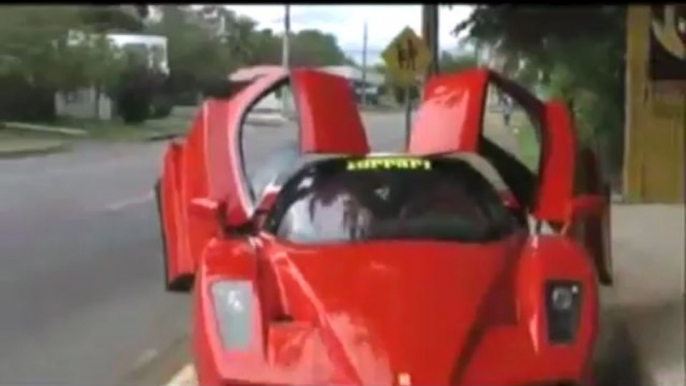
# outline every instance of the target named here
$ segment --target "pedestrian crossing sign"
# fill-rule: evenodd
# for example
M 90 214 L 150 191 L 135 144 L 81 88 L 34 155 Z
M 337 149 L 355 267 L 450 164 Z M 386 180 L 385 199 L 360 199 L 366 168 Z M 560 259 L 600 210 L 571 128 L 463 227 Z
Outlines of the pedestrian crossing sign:
M 381 56 L 387 66 L 388 72 L 394 82 L 401 85 L 409 85 L 414 84 L 418 76 L 425 74 L 431 62 L 431 53 L 425 42 L 409 27 L 405 27 L 387 47 L 383 52 Z

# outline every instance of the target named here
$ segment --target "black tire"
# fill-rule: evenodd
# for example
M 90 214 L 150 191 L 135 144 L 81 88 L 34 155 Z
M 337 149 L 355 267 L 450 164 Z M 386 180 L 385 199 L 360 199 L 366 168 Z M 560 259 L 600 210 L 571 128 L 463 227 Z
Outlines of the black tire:
M 606 214 L 603 220 L 604 222 L 601 226 L 608 229 L 607 233 L 603 242 L 606 247 L 603 260 L 599 262 L 598 273 L 600 284 L 607 286 L 611 286 L 614 284 L 613 277 L 613 272 L 614 270 L 613 265 L 611 239 L 611 225 L 608 223 L 611 222 L 610 215 Z M 604 188 L 604 193 L 608 200 L 608 205 L 611 205 L 610 201 L 611 193 L 609 183 Z
M 158 217 L 161 239 L 164 276 L 165 289 L 170 292 L 189 292 L 193 285 L 193 275 L 185 275 L 180 277 L 173 281 L 170 281 L 168 274 L 168 249 L 166 236 L 163 224 L 163 215 L 161 197 L 161 182 L 159 177 L 154 184 L 155 198 L 158 213 Z

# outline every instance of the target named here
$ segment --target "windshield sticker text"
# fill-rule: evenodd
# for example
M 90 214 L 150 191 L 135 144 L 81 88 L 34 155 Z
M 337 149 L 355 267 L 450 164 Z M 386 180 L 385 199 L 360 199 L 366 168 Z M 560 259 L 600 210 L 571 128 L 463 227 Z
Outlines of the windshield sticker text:
M 428 160 L 412 158 L 381 158 L 377 159 L 371 158 L 372 159 L 367 159 L 348 161 L 347 168 L 348 171 L 367 170 L 426 170 L 431 170 L 431 162 Z

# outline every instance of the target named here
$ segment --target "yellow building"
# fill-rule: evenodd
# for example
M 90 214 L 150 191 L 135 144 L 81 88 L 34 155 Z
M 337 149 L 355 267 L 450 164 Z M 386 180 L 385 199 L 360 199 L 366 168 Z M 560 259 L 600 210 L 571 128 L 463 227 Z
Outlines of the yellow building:
M 651 7 L 646 5 L 629 6 L 627 16 L 626 128 L 625 135 L 624 194 L 629 202 L 675 203 L 684 201 L 685 170 L 684 149 L 686 126 L 686 76 L 680 80 L 670 80 L 652 81 L 650 75 L 651 35 L 656 33 L 655 28 L 663 28 L 665 24 L 656 24 L 652 22 Z M 683 70 L 686 75 L 686 54 L 684 50 L 684 35 L 685 15 L 674 16 L 674 8 L 665 7 L 665 16 L 673 17 L 670 27 L 674 30 L 671 37 L 672 46 L 666 49 L 676 52 L 676 63 L 683 63 Z M 663 42 L 653 38 L 653 44 Z

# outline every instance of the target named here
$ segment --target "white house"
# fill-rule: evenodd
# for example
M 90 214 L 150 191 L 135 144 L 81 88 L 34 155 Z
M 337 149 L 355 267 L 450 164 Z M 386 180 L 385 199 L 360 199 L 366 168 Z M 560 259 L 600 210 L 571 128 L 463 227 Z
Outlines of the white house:
M 69 116 L 78 118 L 108 120 L 114 117 L 113 101 L 105 95 L 96 98 L 95 88 L 87 88 L 68 93 L 56 93 L 55 98 L 56 112 L 58 116 Z M 144 49 L 148 56 L 149 66 L 156 66 L 165 73 L 169 73 L 167 46 L 167 38 L 162 36 L 126 34 L 109 34 L 105 36 L 118 48 L 134 48 L 139 47 Z M 76 44 L 82 41 L 87 36 L 77 31 L 72 31 L 69 37 L 69 43 Z M 96 107 L 96 99 L 99 100 Z

